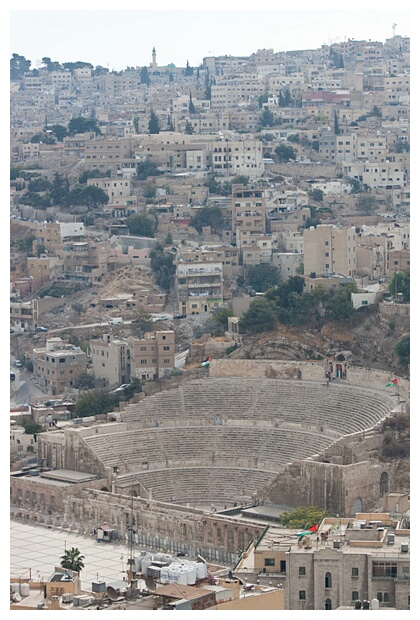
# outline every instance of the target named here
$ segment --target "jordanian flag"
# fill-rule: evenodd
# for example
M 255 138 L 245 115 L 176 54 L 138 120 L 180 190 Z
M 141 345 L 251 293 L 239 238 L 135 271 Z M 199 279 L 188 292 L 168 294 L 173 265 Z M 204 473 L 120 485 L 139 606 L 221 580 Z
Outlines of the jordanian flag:
M 398 378 L 394 378 L 390 383 L 386 384 L 385 388 L 386 387 L 397 386 L 398 384 Z
M 318 522 L 317 524 L 315 524 L 311 527 L 300 532 L 296 533 L 296 536 L 301 537 L 309 535 L 317 532 L 319 526 Z

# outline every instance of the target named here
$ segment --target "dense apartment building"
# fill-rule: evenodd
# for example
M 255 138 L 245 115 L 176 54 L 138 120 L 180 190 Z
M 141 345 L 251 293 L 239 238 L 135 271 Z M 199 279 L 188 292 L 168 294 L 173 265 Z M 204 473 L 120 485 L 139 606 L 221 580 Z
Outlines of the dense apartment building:
M 179 259 L 176 263 L 176 287 L 179 313 L 188 315 L 193 314 L 203 314 L 210 313 L 213 308 L 217 308 L 223 304 L 223 266 L 221 261 L 199 260 L 183 261 Z
M 60 251 L 60 257 L 62 261 L 62 276 L 72 279 L 77 278 L 89 281 L 100 281 L 102 277 L 111 271 L 115 270 L 117 263 L 117 256 L 109 241 L 98 242 L 90 239 L 80 241 L 69 242 L 63 245 Z
M 102 340 L 96 339 L 90 339 L 90 357 L 92 361 L 92 369 L 96 379 L 102 379 L 106 386 L 112 386 L 128 383 L 130 379 L 129 372 L 129 361 L 127 358 L 127 342 L 116 338 L 112 338 L 109 334 L 104 334 Z
M 354 277 L 356 274 L 356 231 L 355 227 L 341 229 L 336 226 L 328 225 L 318 225 L 316 228 L 312 227 L 304 230 L 304 275 L 308 276 L 314 274 L 313 277 L 321 277 L 327 274 L 332 274 L 347 277 Z
M 232 232 L 237 241 L 237 247 L 241 248 L 240 242 L 241 232 L 245 232 L 254 235 L 266 234 L 266 213 L 264 193 L 262 189 L 254 189 L 249 187 L 234 185 L 232 189 Z
M 64 393 L 66 389 L 75 387 L 78 377 L 87 371 L 87 355 L 81 348 L 64 342 L 60 337 L 47 339 L 45 348 L 33 350 L 33 359 L 34 373 L 39 383 L 50 395 L 56 395 Z
M 175 333 L 169 329 L 165 331 L 146 332 L 142 338 L 138 338 L 131 336 L 127 339 L 127 355 L 131 378 L 136 377 L 142 380 L 156 379 L 167 375 L 175 366 Z
M 316 533 L 299 538 L 273 527 L 267 528 L 257 543 L 249 548 L 246 560 L 238 562 L 235 573 L 243 575 L 248 571 L 258 574 L 264 573 L 277 583 L 281 584 L 285 592 L 285 609 L 302 611 L 317 610 L 345 610 L 355 609 L 410 610 L 410 530 L 406 520 L 386 511 L 373 514 L 357 513 L 352 518 L 332 517 L 323 519 Z M 407 495 L 390 493 L 385 501 L 395 509 L 395 498 L 400 511 L 408 504 Z M 248 567 L 246 572 L 242 566 Z
M 220 140 L 215 141 L 212 148 L 212 164 L 213 170 L 216 174 L 224 176 L 234 176 L 245 175 L 252 178 L 258 178 L 263 174 L 264 168 L 262 153 L 262 144 L 259 140 L 243 138 L 242 140 L 224 137 Z

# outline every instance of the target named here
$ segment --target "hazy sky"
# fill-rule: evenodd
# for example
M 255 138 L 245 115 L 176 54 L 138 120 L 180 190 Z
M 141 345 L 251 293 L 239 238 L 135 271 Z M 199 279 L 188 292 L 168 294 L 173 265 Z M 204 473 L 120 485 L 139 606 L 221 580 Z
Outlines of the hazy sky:
M 72 10 L 56 10 L 57 3 L 39 1 L 36 5 L 39 9 L 33 11 L 33 3 L 16 1 L 10 7 L 10 54 L 19 53 L 32 61 L 32 69 L 45 56 L 60 62 L 80 60 L 119 70 L 129 66 L 143 66 L 151 63 L 151 49 L 156 46 L 158 64 L 164 66 L 172 62 L 177 66 L 185 66 L 187 58 L 191 66 L 197 66 L 206 55 L 248 55 L 258 49 L 269 48 L 279 51 L 314 48 L 352 38 L 384 41 L 393 35 L 392 25 L 396 23 L 395 33 L 410 37 L 409 26 L 410 17 L 406 2 L 398 2 L 399 10 L 389 10 L 389 6 L 396 3 L 351 1 L 352 11 L 331 10 L 339 6 L 337 2 L 317 2 L 314 10 L 315 3 L 299 3 L 299 11 L 277 10 L 281 2 L 262 0 L 257 3 L 211 0 L 212 10 L 195 10 L 199 2 L 159 2 L 157 11 L 146 11 L 138 8 L 154 4 L 123 2 L 120 10 L 107 10 L 104 2 L 71 2 Z M 250 5 L 263 10 L 253 11 L 245 10 Z

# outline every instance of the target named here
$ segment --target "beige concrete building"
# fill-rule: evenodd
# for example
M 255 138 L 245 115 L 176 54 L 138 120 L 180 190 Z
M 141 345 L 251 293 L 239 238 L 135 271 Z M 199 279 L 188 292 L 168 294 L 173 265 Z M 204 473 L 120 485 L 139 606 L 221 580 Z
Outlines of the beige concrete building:
M 346 229 L 341 229 L 335 226 L 327 225 L 320 225 L 315 228 L 312 227 L 304 231 L 304 274 L 308 276 L 314 273 L 313 277 L 328 274 L 333 274 L 348 277 L 352 277 L 356 275 L 356 229 L 353 227 Z
M 170 330 L 165 331 L 147 332 L 143 338 L 137 338 L 130 336 L 127 340 L 127 358 L 130 369 L 130 377 L 137 377 L 141 380 L 156 379 L 164 376 L 170 372 L 175 366 L 175 333 Z
M 263 190 L 259 189 L 258 190 L 243 186 L 235 185 L 232 189 L 232 232 L 239 240 L 239 229 L 244 230 L 251 234 L 256 234 L 260 235 L 266 233 L 266 214 L 265 199 Z M 241 249 L 237 242 L 237 246 Z
M 225 138 L 215 141 L 212 148 L 212 165 L 214 173 L 224 176 L 232 176 L 245 175 L 252 178 L 258 178 L 262 176 L 264 172 L 264 167 L 262 153 L 262 143 L 258 140 L 246 138 L 240 140 L 233 138 Z
M 410 532 L 404 520 L 399 521 L 388 513 L 356 513 L 355 518 L 325 518 L 321 522 L 317 533 L 302 538 L 295 535 L 298 530 L 277 529 L 271 526 L 248 549 L 235 568 L 235 575 L 243 577 L 246 573 L 262 577 L 266 574 L 270 580 L 282 583 L 285 594 L 285 609 L 299 611 L 342 609 L 357 609 L 356 602 L 369 601 L 369 609 L 410 610 L 410 555 L 409 548 Z M 407 496 L 400 495 L 401 501 Z
M 96 339 L 90 340 L 90 356 L 92 360 L 92 369 L 96 379 L 103 379 L 107 386 L 112 386 L 127 383 L 130 381 L 127 353 L 127 343 L 106 333 L 101 340 Z
M 64 393 L 67 388 L 74 387 L 79 376 L 86 372 L 87 364 L 87 357 L 80 347 L 65 343 L 60 337 L 47 339 L 45 348 L 33 350 L 33 357 L 34 373 L 38 381 L 50 394 L 55 395 Z
M 207 261 L 202 260 L 186 261 L 179 260 L 176 264 L 176 288 L 177 292 L 179 313 L 184 314 L 204 314 L 209 313 L 214 308 L 221 306 L 223 303 L 223 266 L 221 261 Z
M 38 307 L 37 300 L 24 301 L 12 300 L 10 302 L 10 327 L 17 333 L 34 330 L 38 319 Z

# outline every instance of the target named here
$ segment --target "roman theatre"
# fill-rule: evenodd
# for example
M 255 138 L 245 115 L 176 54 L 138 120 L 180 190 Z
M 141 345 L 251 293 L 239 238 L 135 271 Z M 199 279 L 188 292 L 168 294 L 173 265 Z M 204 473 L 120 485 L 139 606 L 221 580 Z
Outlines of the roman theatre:
M 263 526 L 237 518 L 232 506 L 267 504 L 294 506 L 315 505 L 339 515 L 352 515 L 357 511 L 374 510 L 384 493 L 393 491 L 396 463 L 381 462 L 373 456 L 380 446 L 381 437 L 375 430 L 382 420 L 408 406 L 408 382 L 401 380 L 398 393 L 384 386 L 390 381 L 390 373 L 348 365 L 343 379 L 334 360 L 332 375 L 336 377 L 327 386 L 325 362 L 292 362 L 224 359 L 213 361 L 200 378 L 179 382 L 176 387 L 157 392 L 108 415 L 107 422 L 82 423 L 39 435 L 39 462 L 42 466 L 39 476 L 11 477 L 11 501 L 17 516 L 88 530 L 105 522 L 123 537 L 131 527 L 140 543 L 175 551 L 196 549 L 209 558 L 229 561 L 263 530 Z

